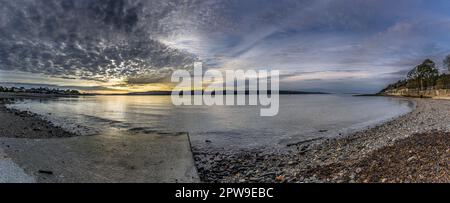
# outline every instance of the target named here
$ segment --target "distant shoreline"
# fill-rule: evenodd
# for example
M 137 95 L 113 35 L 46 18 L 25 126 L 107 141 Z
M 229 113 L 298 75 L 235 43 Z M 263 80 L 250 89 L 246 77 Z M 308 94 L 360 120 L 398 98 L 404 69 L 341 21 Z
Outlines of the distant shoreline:
M 352 96 L 359 97 L 378 97 L 383 95 L 377 94 L 357 94 Z
M 68 94 L 51 94 L 33 93 L 20 93 L 4 92 L 0 92 L 0 99 L 38 99 L 53 98 L 70 97 L 74 97 L 85 96 L 81 94 L 72 95 Z
M 90 94 L 93 95 L 108 95 L 129 96 L 168 96 L 172 95 L 173 91 L 153 91 L 149 92 L 141 92 L 122 94 Z M 332 93 L 318 92 L 297 91 L 291 91 L 283 90 L 278 92 L 279 95 L 325 95 L 330 94 Z M 223 92 L 223 95 L 231 95 L 229 94 L 239 95 L 246 94 L 244 95 L 258 94 L 260 93 L 250 93 L 249 91 L 243 92 L 239 92 L 235 91 L 233 92 Z M 202 95 L 207 94 L 216 95 L 214 94 L 216 93 L 212 92 L 191 91 L 190 94 L 193 95 Z M 267 94 L 273 94 L 269 90 Z

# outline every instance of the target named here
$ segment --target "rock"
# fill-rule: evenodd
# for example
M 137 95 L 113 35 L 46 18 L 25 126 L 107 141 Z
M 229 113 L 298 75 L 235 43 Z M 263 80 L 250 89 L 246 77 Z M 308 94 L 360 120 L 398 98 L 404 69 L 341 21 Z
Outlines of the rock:
M 355 176 L 356 175 L 352 174 L 349 176 L 350 180 L 354 181 L 355 180 Z
M 278 176 L 275 178 L 275 181 L 281 183 L 285 181 L 285 177 L 282 175 Z
M 288 165 L 297 165 L 299 163 L 296 161 L 290 161 L 289 160 Z
M 413 156 L 409 158 L 408 157 L 407 162 L 411 162 L 418 159 L 417 158 L 416 156 Z
M 268 173 L 264 173 L 260 176 L 273 176 L 276 174 L 273 172 L 266 172 Z
M 38 172 L 42 174 L 51 175 L 53 175 L 53 172 L 48 170 L 39 170 Z

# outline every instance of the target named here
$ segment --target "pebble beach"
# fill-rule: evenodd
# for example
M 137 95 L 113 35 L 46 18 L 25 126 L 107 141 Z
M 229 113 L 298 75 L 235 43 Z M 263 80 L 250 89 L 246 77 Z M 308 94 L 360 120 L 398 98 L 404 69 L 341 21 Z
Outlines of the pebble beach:
M 411 99 L 417 106 L 412 112 L 400 117 L 366 130 L 349 135 L 333 139 L 315 140 L 288 146 L 283 150 L 255 149 L 235 152 L 225 151 L 210 151 L 203 149 L 194 149 L 195 158 L 200 177 L 205 182 L 236 183 L 270 183 L 274 182 L 285 183 L 316 183 L 329 182 L 333 183 L 384 182 L 449 182 L 450 161 L 449 142 L 450 120 L 450 101 L 446 100 L 420 99 Z M 411 170 L 411 168 L 421 168 L 421 170 Z

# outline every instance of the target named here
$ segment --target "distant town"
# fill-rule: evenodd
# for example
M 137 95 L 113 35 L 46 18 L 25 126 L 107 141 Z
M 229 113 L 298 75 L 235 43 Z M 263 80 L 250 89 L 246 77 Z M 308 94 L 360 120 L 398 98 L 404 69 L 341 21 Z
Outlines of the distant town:
M 9 87 L 4 87 L 0 86 L 0 92 L 20 93 L 26 93 L 43 94 L 62 95 L 79 95 L 80 93 L 79 91 L 75 90 L 66 89 L 46 88 L 41 88 L 43 87 L 37 88 L 29 88 L 29 89 L 22 87 L 13 87 L 7 88 Z

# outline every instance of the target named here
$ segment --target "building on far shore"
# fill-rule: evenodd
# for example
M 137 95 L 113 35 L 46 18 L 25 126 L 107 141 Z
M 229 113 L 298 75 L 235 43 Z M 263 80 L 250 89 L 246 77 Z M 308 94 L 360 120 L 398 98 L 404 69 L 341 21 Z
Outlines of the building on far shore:
M 25 93 L 44 94 L 48 94 L 67 95 L 76 95 L 80 94 L 80 92 L 76 90 L 65 89 L 58 89 L 52 88 L 54 89 L 48 88 L 41 88 L 43 87 L 37 88 L 33 88 L 27 89 L 23 87 L 13 87 L 7 88 L 9 87 L 4 87 L 0 86 L 0 92 L 4 92 L 21 93 Z

